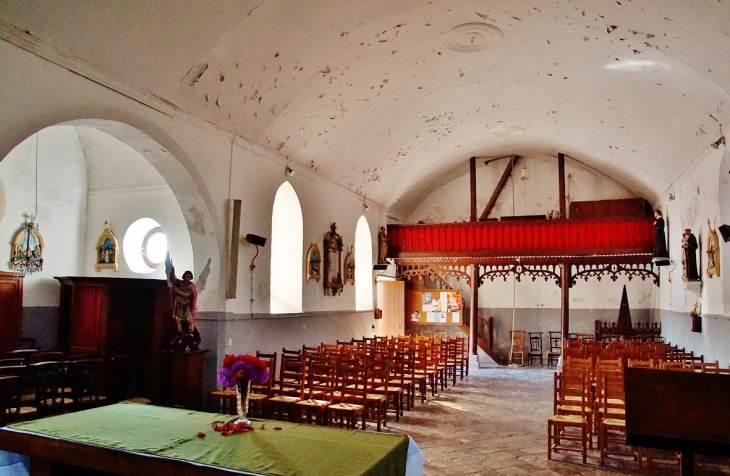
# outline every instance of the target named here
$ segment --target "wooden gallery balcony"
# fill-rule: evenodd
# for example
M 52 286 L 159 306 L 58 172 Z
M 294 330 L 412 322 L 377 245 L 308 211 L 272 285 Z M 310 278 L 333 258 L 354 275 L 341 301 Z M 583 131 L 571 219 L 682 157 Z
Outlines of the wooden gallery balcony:
M 652 216 L 632 216 L 628 217 L 610 217 L 557 220 L 513 220 L 432 224 L 400 225 L 388 225 L 388 256 L 398 261 L 410 258 L 445 258 L 449 261 L 456 260 L 482 263 L 514 261 L 554 264 L 566 262 L 577 263 L 649 263 L 652 257 L 655 237 L 653 224 L 654 220 Z

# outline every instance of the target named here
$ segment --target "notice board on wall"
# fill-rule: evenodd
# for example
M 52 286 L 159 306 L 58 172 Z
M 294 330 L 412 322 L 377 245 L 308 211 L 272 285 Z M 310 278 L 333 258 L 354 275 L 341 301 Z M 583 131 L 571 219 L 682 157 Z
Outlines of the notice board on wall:
M 423 290 L 406 290 L 406 325 L 412 324 L 435 325 L 451 325 L 462 324 L 462 295 L 460 290 L 448 289 L 427 289 Z

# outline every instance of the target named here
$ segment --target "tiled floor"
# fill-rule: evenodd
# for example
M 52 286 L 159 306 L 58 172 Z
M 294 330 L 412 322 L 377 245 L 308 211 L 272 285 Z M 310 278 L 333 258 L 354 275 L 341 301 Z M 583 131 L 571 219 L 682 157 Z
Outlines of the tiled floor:
M 587 464 L 582 464 L 579 453 L 556 453 L 550 462 L 547 458 L 547 420 L 552 414 L 553 369 L 495 367 L 486 369 L 472 370 L 470 376 L 432 398 L 425 404 L 418 404 L 399 422 L 394 422 L 394 416 L 389 415 L 387 431 L 412 435 L 426 458 L 425 475 L 452 475 L 469 474 L 492 475 L 599 475 L 627 474 L 679 475 L 679 468 L 676 462 L 670 460 L 654 461 L 650 468 L 644 463 L 642 471 L 632 457 L 609 457 L 605 466 L 600 466 L 597 450 L 589 451 Z M 698 462 L 696 474 L 705 475 L 730 474 L 730 468 L 726 461 L 705 459 Z

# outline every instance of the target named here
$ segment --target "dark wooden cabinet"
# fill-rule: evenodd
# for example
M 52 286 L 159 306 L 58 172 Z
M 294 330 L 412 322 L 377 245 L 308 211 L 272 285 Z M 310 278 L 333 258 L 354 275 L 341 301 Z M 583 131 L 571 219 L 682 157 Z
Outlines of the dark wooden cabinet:
M 164 380 L 169 387 L 169 400 L 162 403 L 174 407 L 196 410 L 203 410 L 203 378 L 204 356 L 209 350 L 198 350 L 189 352 L 169 351 L 164 352 L 166 357 L 164 374 L 168 377 Z
M 7 352 L 17 347 L 20 342 L 22 330 L 22 312 L 23 290 L 23 281 L 24 275 L 19 273 L 0 271 L 0 319 L 2 332 L 0 332 L 0 353 Z
M 94 352 L 98 354 L 106 365 L 109 358 L 118 355 L 138 355 L 137 382 L 137 396 L 151 398 L 155 403 L 165 399 L 167 390 L 161 382 L 170 379 L 162 378 L 163 350 L 169 348 L 169 342 L 176 332 L 176 325 L 173 318 L 169 289 L 165 280 L 91 277 L 55 277 L 61 284 L 59 308 L 59 347 L 67 349 L 70 354 Z

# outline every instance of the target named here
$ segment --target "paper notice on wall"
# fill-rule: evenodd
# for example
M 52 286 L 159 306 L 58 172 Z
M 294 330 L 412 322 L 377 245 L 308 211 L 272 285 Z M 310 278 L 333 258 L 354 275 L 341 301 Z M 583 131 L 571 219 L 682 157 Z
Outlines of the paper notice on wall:
M 441 292 L 440 295 L 440 307 L 439 311 L 444 312 L 448 312 L 449 294 L 452 294 L 448 292 Z
M 420 319 L 420 314 L 418 311 L 414 311 L 411 315 L 411 320 L 414 321 L 419 321 Z
M 446 313 L 438 312 L 430 312 L 432 313 L 427 313 L 427 322 L 438 323 L 447 323 L 447 315 Z
M 424 292 L 422 295 L 422 312 L 429 313 L 439 309 L 434 309 L 433 304 L 435 300 L 438 305 L 438 299 L 432 298 L 432 293 L 428 292 Z
M 460 312 L 453 312 L 451 313 L 452 319 L 452 323 L 461 323 L 461 321 Z
M 452 292 L 448 292 L 447 295 L 448 302 L 446 312 L 456 312 L 460 311 L 460 299 L 458 293 Z

